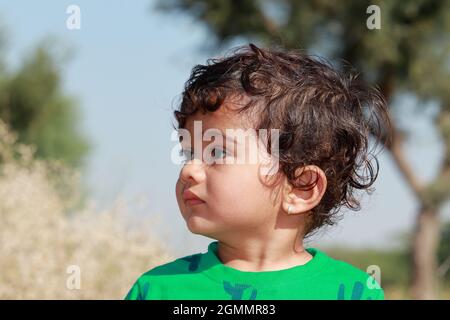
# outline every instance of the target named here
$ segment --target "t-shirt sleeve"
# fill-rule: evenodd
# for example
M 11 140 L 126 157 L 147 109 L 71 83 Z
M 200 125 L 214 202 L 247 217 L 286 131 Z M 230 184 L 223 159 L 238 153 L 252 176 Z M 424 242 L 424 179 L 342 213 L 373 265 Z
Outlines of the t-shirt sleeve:
M 385 300 L 384 291 L 381 287 L 380 284 L 369 275 L 369 276 L 366 282 L 365 294 L 363 295 L 363 299 L 366 300 Z
M 337 300 L 384 300 L 384 291 L 378 281 L 370 274 L 347 263 L 342 261 L 335 262 L 335 275 L 339 280 Z
M 373 295 L 373 300 L 385 300 L 384 290 L 381 288 L 377 289 L 372 289 L 375 290 L 376 290 Z
M 136 281 L 128 292 L 124 299 L 125 300 L 140 300 L 140 291 L 138 282 Z
M 144 282 L 141 276 L 133 285 L 125 297 L 124 300 L 151 300 L 155 299 L 155 297 L 151 297 L 149 293 L 150 286 L 149 282 Z

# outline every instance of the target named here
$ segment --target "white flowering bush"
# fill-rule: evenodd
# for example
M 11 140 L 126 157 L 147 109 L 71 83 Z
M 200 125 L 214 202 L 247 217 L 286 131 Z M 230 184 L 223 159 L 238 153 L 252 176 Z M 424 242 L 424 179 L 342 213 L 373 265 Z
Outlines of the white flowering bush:
M 108 210 L 98 212 L 93 204 L 88 204 L 75 210 L 73 204 L 77 202 L 79 196 L 76 189 L 78 174 L 66 168 L 60 163 L 35 159 L 33 147 L 20 144 L 4 123 L 0 122 L 0 299 L 122 299 L 138 276 L 152 267 L 170 260 L 172 256 L 167 249 L 151 232 L 154 221 L 150 220 L 132 224 L 132 219 L 126 203 L 119 201 Z

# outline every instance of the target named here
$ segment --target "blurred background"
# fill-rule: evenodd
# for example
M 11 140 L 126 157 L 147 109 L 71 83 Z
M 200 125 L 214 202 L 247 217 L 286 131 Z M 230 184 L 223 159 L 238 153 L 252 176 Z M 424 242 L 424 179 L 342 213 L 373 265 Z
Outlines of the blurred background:
M 307 246 L 317 247 L 364 270 L 371 265 L 379 265 L 387 299 L 450 299 L 450 38 L 450 0 L 380 1 L 353 0 L 340 4 L 327 0 L 298 1 L 294 0 L 177 0 L 95 1 L 0 1 L 0 269 L 0 298 L 122 299 L 138 276 L 153 267 L 177 257 L 204 251 L 212 239 L 190 234 L 179 212 L 175 196 L 175 184 L 181 167 L 171 162 L 173 122 L 172 112 L 193 66 L 227 53 L 231 48 L 251 42 L 262 46 L 281 45 L 285 47 L 306 49 L 309 53 L 325 57 L 338 66 L 347 61 L 361 72 L 363 78 L 381 90 L 387 99 L 394 122 L 393 143 L 379 154 L 380 172 L 372 196 L 362 194 L 362 211 L 346 213 L 337 226 L 326 229 L 307 241 Z M 74 269 L 82 274 L 75 290 L 72 279 Z

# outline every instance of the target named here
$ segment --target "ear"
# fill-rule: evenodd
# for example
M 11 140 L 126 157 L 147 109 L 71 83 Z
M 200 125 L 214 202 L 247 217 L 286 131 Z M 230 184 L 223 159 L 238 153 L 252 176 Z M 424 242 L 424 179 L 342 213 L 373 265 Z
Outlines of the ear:
M 297 186 L 301 186 L 311 184 L 316 180 L 315 186 L 308 190 L 304 190 L 294 187 L 286 178 L 286 187 L 283 196 L 282 207 L 285 212 L 289 212 L 289 214 L 300 214 L 308 212 L 319 204 L 326 190 L 327 184 L 326 174 L 317 166 L 313 165 L 309 165 L 296 170 L 297 183 L 294 184 Z

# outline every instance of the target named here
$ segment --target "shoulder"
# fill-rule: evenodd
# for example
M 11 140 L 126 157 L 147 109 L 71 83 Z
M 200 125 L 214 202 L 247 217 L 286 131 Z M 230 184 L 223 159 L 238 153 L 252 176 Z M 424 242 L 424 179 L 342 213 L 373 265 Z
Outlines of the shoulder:
M 197 253 L 178 258 L 169 262 L 155 267 L 142 274 L 141 277 L 169 276 L 191 273 L 195 271 L 199 271 L 200 267 L 200 263 L 205 253 Z
M 127 300 L 134 300 L 147 299 L 150 288 L 153 294 L 155 294 L 160 286 L 168 281 L 176 281 L 186 276 L 191 276 L 200 270 L 200 263 L 203 253 L 197 253 L 195 254 L 189 255 L 175 259 L 164 264 L 155 267 L 147 271 L 139 276 L 129 291 L 125 298 Z
M 323 258 L 326 262 L 326 266 L 322 270 L 321 274 L 329 283 L 333 283 L 334 287 L 337 287 L 337 299 L 347 299 L 358 300 L 362 299 L 375 300 L 384 300 L 384 292 L 379 283 L 375 278 L 376 274 L 367 272 L 349 263 L 332 257 L 323 251 L 314 248 Z

